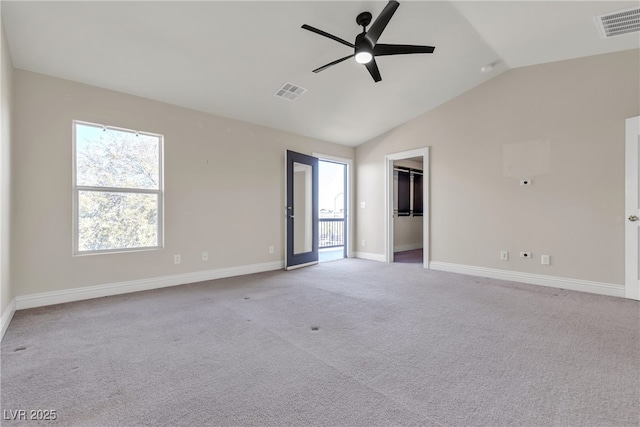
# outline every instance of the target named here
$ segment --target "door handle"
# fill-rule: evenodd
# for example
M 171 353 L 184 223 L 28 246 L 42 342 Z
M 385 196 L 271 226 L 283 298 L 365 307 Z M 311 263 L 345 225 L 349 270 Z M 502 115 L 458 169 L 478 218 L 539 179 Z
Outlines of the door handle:
M 639 217 L 635 215 L 630 215 L 628 219 L 633 222 L 638 221 Z

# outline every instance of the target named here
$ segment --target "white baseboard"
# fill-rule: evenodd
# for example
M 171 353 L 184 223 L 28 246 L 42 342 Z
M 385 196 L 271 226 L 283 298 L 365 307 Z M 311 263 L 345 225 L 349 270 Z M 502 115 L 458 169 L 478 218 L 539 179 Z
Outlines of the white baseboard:
M 625 297 L 625 289 L 624 285 L 597 282 L 575 279 L 544 275 L 519 272 L 497 269 L 462 265 L 444 262 L 431 261 L 429 265 L 430 269 L 502 280 L 545 286 L 592 293 L 611 296 L 621 297 Z
M 14 309 L 18 310 L 76 301 L 115 295 L 174 286 L 248 274 L 283 269 L 284 265 L 283 261 L 270 262 L 189 273 L 160 277 L 100 285 L 18 296 L 15 299 Z
M 412 250 L 419 249 L 423 248 L 423 244 L 424 243 L 421 242 L 417 243 L 405 245 L 402 245 L 394 246 L 394 252 L 400 252 Z
M 384 254 L 379 254 L 363 252 L 354 252 L 355 258 L 370 260 L 377 261 L 386 262 L 386 259 Z
M 16 310 L 16 298 L 13 298 L 5 310 L 0 319 L 0 340 L 2 340 Z
M 0 340 L 3 336 L 16 310 L 25 309 L 108 296 L 155 289 L 222 278 L 283 269 L 284 265 L 283 261 L 271 262 L 190 273 L 78 288 L 18 296 L 12 300 L 0 319 L 1 332 Z M 621 285 L 535 274 L 433 261 L 429 265 L 429 269 L 524 283 L 593 293 L 619 297 L 625 297 L 625 287 Z M 363 252 L 355 252 L 355 258 L 385 262 L 385 255 Z

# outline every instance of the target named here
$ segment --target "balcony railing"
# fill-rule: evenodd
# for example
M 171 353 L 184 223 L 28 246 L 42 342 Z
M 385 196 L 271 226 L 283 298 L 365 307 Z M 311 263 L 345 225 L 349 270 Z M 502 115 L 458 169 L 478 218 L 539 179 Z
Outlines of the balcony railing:
M 319 218 L 319 248 L 327 248 L 343 246 L 344 244 L 344 218 Z

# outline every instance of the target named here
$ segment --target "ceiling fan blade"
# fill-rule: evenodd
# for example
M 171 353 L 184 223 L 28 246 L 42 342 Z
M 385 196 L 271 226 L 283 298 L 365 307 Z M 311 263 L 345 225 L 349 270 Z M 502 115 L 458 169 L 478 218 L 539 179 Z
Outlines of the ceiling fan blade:
M 371 44 L 373 47 L 376 44 L 378 39 L 390 20 L 394 14 L 399 5 L 398 1 L 390 0 L 383 10 L 373 23 L 370 28 L 365 35 L 365 37 Z
M 355 48 L 355 45 L 347 41 L 326 32 L 310 26 L 306 24 L 305 24 L 300 28 L 302 28 L 315 33 L 331 39 L 343 44 L 352 48 Z
M 430 46 L 408 45 L 386 44 L 376 44 L 373 50 L 373 56 L 393 55 L 408 54 L 429 53 L 433 53 L 436 47 Z
M 354 55 L 352 54 L 339 59 L 325 65 L 314 70 L 312 71 L 315 73 L 317 73 L 326 69 L 330 67 L 346 60 L 353 57 Z
M 365 65 L 375 82 L 378 82 L 382 80 L 381 77 L 375 58 L 372 58 L 372 60 L 364 65 Z

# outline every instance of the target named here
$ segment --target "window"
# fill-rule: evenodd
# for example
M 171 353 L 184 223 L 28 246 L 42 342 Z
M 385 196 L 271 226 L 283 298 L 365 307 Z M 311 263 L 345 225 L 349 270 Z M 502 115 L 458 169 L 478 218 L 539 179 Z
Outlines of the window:
M 74 254 L 82 254 L 150 249 L 157 249 L 163 247 L 163 191 L 162 166 L 163 136 L 83 122 L 73 121 L 74 183 Z

